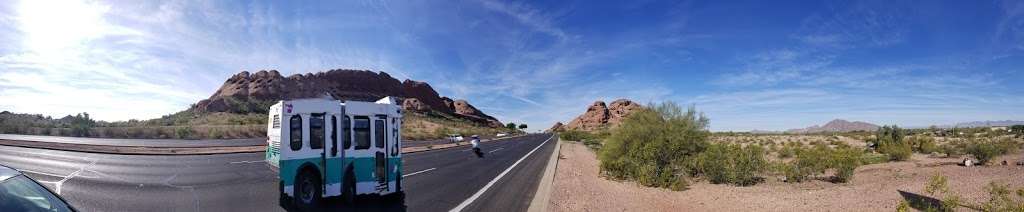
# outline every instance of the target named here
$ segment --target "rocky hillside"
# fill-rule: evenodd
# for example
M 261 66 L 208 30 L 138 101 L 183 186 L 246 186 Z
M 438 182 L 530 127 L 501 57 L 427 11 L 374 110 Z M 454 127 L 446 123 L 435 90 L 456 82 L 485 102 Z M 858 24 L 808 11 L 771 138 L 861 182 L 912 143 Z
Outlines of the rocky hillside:
M 556 122 L 553 126 L 543 132 L 549 133 L 552 132 L 560 132 L 564 131 L 564 124 L 560 122 Z
M 567 130 L 593 131 L 611 128 L 619 125 L 625 117 L 643 107 L 642 106 L 632 101 L 625 99 L 614 100 L 608 107 L 603 101 L 597 101 L 590 105 L 584 113 L 577 117 L 567 124 L 563 126 L 559 126 L 559 128 Z
M 830 132 L 840 132 L 863 131 L 873 131 L 877 130 L 879 126 L 874 124 L 864 122 L 856 121 L 852 122 L 840 119 L 836 119 L 827 123 L 823 126 L 819 126 L 817 125 L 801 129 L 790 129 L 785 132 L 792 133 L 807 133 Z
M 220 88 L 210 97 L 195 104 L 192 109 L 199 113 L 218 112 L 244 113 L 267 107 L 278 100 L 325 97 L 342 100 L 373 101 L 386 96 L 398 97 L 404 110 L 440 117 L 464 119 L 489 127 L 502 127 L 501 122 L 477 109 L 465 100 L 455 100 L 441 96 L 427 83 L 410 80 L 400 81 L 383 72 L 376 72 L 360 70 L 345 70 L 338 69 L 315 73 L 297 74 L 285 77 L 275 70 L 252 73 L 243 71 L 228 78 Z

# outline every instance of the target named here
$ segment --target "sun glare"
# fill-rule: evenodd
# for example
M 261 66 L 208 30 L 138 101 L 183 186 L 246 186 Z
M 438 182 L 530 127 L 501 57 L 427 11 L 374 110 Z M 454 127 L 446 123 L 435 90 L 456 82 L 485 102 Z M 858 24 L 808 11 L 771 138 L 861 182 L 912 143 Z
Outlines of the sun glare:
M 82 42 L 100 35 L 103 30 L 103 15 L 109 8 L 98 5 L 80 1 L 29 0 L 20 2 L 18 9 L 18 19 L 21 31 L 26 35 L 23 45 L 33 51 L 42 52 L 57 50 L 78 45 Z

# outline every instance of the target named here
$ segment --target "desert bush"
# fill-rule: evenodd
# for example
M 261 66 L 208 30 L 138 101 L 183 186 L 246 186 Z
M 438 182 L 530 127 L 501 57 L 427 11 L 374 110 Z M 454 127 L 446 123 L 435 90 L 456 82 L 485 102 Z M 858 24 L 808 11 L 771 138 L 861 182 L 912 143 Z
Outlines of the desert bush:
M 707 128 L 709 120 L 692 106 L 684 113 L 677 104 L 670 102 L 666 102 L 659 105 L 650 105 L 632 114 L 623 121 L 621 125 L 613 130 L 598 153 L 602 173 L 612 178 L 634 180 L 645 186 L 665 187 L 680 189 L 685 180 L 681 179 L 685 171 L 687 160 L 704 151 L 707 146 L 710 133 Z
M 765 152 L 763 148 L 756 145 L 752 145 L 745 147 L 739 145 L 721 144 L 712 144 L 703 152 L 696 157 L 696 169 L 713 183 L 719 184 L 726 183 L 743 186 L 747 186 L 755 184 L 763 179 L 762 175 L 768 162 L 765 159 Z
M 856 149 L 848 148 L 842 148 L 831 151 L 830 157 L 830 167 L 835 169 L 836 173 L 834 177 L 837 182 L 849 182 L 852 178 L 856 168 L 861 165 L 863 152 Z
M 989 194 L 989 200 L 981 205 L 984 211 L 1024 211 L 1024 196 L 1020 190 L 1018 190 L 1016 197 L 1012 195 L 1008 185 L 995 182 L 991 182 L 985 187 Z
M 559 133 L 559 135 L 560 139 L 564 140 L 575 141 L 582 141 L 591 137 L 592 136 L 588 133 L 584 131 L 574 130 L 566 130 L 566 131 Z
M 906 139 L 907 143 L 911 145 L 913 151 L 921 153 L 928 154 L 940 151 L 936 144 L 935 139 L 929 136 L 911 136 Z
M 1006 154 L 1017 151 L 1018 145 L 1011 140 L 1002 140 L 1000 141 L 972 141 L 970 145 L 967 147 L 966 152 L 974 156 L 980 163 L 985 164 L 993 158 L 997 156 Z
M 883 126 L 876 131 L 876 135 L 873 142 L 876 146 L 877 151 L 890 156 L 890 160 L 897 161 L 903 161 L 909 159 L 912 153 L 913 149 L 912 145 L 904 141 L 904 130 L 896 126 Z
M 882 163 L 889 161 L 889 157 L 888 156 L 884 154 L 872 153 L 866 153 L 868 154 L 863 154 L 861 158 L 861 164 L 864 165 Z
M 176 138 L 181 139 L 188 139 L 192 137 L 193 131 L 191 127 L 190 126 L 187 126 L 183 127 L 179 127 L 175 130 Z

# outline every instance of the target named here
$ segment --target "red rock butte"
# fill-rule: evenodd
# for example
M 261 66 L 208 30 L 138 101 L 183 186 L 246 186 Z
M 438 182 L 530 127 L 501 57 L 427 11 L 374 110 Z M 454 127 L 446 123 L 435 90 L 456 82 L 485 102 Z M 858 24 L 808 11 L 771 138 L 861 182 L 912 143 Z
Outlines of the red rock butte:
M 502 127 L 501 122 L 477 109 L 465 100 L 455 100 L 441 96 L 427 83 L 411 80 L 400 81 L 383 72 L 360 70 L 335 69 L 324 72 L 297 74 L 285 77 L 275 70 L 263 70 L 253 73 L 243 71 L 228 78 L 220 88 L 207 99 L 201 100 L 192 107 L 199 112 L 240 112 L 239 108 L 235 108 L 239 101 L 244 104 L 256 101 L 273 101 L 306 98 L 331 98 L 341 100 L 372 101 L 388 96 L 397 97 L 404 110 L 420 113 L 441 113 L 465 119 L 491 127 Z

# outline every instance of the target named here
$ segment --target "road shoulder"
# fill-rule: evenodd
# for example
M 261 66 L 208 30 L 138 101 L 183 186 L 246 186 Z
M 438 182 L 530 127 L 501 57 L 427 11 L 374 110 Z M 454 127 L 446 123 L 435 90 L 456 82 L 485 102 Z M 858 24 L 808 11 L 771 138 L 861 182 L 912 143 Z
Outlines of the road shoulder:
M 539 212 L 546 211 L 550 204 L 550 196 L 554 178 L 555 171 L 557 170 L 558 160 L 562 143 L 559 138 L 555 134 L 555 148 L 551 155 L 547 164 L 540 182 L 536 190 L 533 200 L 532 200 L 528 209 L 529 212 Z

